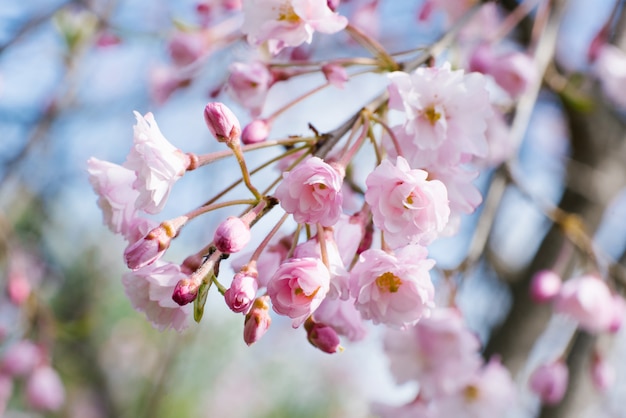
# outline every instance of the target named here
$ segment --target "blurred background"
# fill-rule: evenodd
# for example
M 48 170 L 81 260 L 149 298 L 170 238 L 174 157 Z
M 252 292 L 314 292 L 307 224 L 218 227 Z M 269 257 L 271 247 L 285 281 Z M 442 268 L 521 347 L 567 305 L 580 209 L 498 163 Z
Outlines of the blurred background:
M 243 124 L 251 120 L 246 110 L 220 90 L 228 75 L 228 64 L 252 54 L 240 35 L 206 48 L 192 73 L 175 73 L 170 40 L 179 32 L 192 32 L 206 23 L 204 5 L 220 11 L 219 22 L 236 21 L 236 14 L 219 1 L 113 0 L 3 0 L 0 5 L 0 282 L 5 291 L 0 298 L 0 354 L 23 337 L 37 343 L 64 384 L 66 400 L 57 412 L 38 412 L 29 405 L 25 381 L 16 378 L 7 399 L 5 417 L 356 417 L 369 417 L 369 402 L 406 403 L 416 388 L 394 385 L 379 338 L 382 331 L 372 326 L 364 343 L 346 344 L 343 354 L 328 355 L 310 346 L 302 329 L 293 330 L 283 318 L 275 318 L 268 335 L 250 348 L 242 340 L 242 317 L 231 313 L 216 292 L 211 292 L 202 322 L 181 333 L 156 331 L 129 303 L 120 280 L 126 269 L 122 256 L 126 243 L 106 229 L 85 169 L 89 156 L 122 164 L 132 144 L 133 111 L 153 113 L 165 137 L 184 152 L 206 153 L 222 149 L 205 128 L 202 112 L 208 100 L 221 100 L 233 108 Z M 471 269 L 460 273 L 458 302 L 489 353 L 501 353 L 504 363 L 518 373 L 523 402 L 515 416 L 546 414 L 524 391 L 524 372 L 548 351 L 568 344 L 574 329 L 551 317 L 548 309 L 530 309 L 524 297 L 531 272 L 554 265 L 565 238 L 538 207 L 537 201 L 557 205 L 582 217 L 608 270 L 623 256 L 626 243 L 626 201 L 623 151 L 624 113 L 606 100 L 589 74 L 587 52 L 590 42 L 615 10 L 615 0 L 556 2 L 563 7 L 552 68 L 582 92 L 556 91 L 549 82 L 539 94 L 514 162 L 526 190 L 507 184 L 501 187 L 486 244 Z M 436 14 L 430 22 L 417 22 L 422 1 L 343 1 L 339 12 L 351 18 L 358 13 L 391 52 L 429 44 L 445 32 L 445 16 Z M 271 136 L 308 133 L 308 122 L 322 132 L 334 129 L 385 88 L 385 76 L 372 74 L 353 79 L 344 90 L 325 91 L 277 119 Z M 166 220 L 198 206 L 240 174 L 232 160 L 223 160 L 213 167 L 192 172 L 176 184 L 165 210 L 153 219 Z M 626 416 L 619 400 L 626 392 L 623 376 L 604 398 L 581 389 L 556 416 Z M 454 269 L 471 251 L 481 210 L 464 220 L 459 235 L 436 242 L 430 252 L 442 269 Z M 215 213 L 186 228 L 166 256 L 178 262 L 210 240 L 221 215 Z M 274 86 L 269 93 L 263 113 L 267 114 L 324 79 L 319 74 Z M 365 54 L 357 45 L 317 33 L 312 46 L 300 52 L 316 57 Z M 619 373 L 625 368 L 617 361 L 626 344 L 622 331 L 603 343 Z M 503 178 L 497 167 L 486 167 L 476 182 L 486 196 Z M 257 166 L 272 153 L 251 153 L 248 165 Z M 524 45 L 526 19 L 510 40 Z M 522 325 L 520 320 L 547 325 L 538 332 Z M 514 8 L 516 1 L 502 1 L 501 13 Z M 591 336 L 577 338 L 583 350 Z M 538 340 L 532 351 L 521 349 Z M 26 294 L 17 304 L 15 295 Z

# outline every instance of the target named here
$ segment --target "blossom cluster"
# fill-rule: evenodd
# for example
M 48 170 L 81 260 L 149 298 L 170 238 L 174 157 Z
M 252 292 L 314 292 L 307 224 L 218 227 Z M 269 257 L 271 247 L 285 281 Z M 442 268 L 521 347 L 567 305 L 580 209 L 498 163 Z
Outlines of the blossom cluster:
M 500 417 L 515 399 L 511 376 L 498 359 L 482 360 L 478 339 L 467 328 L 454 302 L 436 304 L 436 262 L 429 254 L 429 246 L 441 238 L 457 234 L 463 216 L 474 212 L 483 199 L 474 182 L 481 167 L 500 164 L 514 152 L 503 111 L 539 82 L 534 60 L 522 51 L 500 49 L 478 27 L 464 54 L 466 71 L 449 62 L 424 59 L 399 63 L 373 39 L 337 11 L 337 2 L 321 0 L 246 0 L 224 8 L 244 18 L 240 31 L 248 42 L 273 58 L 231 63 L 223 88 L 253 119 L 243 128 L 236 113 L 222 102 L 210 101 L 204 109 L 204 120 L 211 135 L 227 149 L 203 155 L 183 152 L 164 137 L 151 113 L 136 116 L 133 144 L 122 165 L 91 158 L 86 165 L 107 227 L 127 241 L 124 258 L 129 270 L 121 279 L 132 306 L 161 331 L 170 328 L 181 331 L 190 325 L 190 316 L 200 322 L 209 290 L 215 287 L 230 310 L 242 316 L 243 339 L 248 346 L 260 340 L 278 315 L 289 319 L 293 328 L 303 328 L 309 343 L 328 354 L 343 351 L 342 340 L 354 342 L 364 339 L 371 325 L 387 326 L 385 345 L 397 383 L 418 381 L 420 391 L 412 402 L 400 407 L 379 406 L 381 415 L 439 417 L 462 416 Z M 274 122 L 282 113 L 323 88 L 343 88 L 350 78 L 347 68 L 363 61 L 348 58 L 312 64 L 296 64 L 297 49 L 312 42 L 314 33 L 334 34 L 344 31 L 373 52 L 374 71 L 388 73 L 386 90 L 375 106 L 365 106 L 343 127 L 322 135 L 311 125 L 312 135 L 270 139 Z M 564 283 L 547 276 L 532 283 L 533 298 L 538 302 L 554 300 L 554 311 L 573 317 L 586 332 L 613 332 L 620 327 L 626 305 L 600 278 L 588 274 Z M 229 157 L 241 175 L 238 181 L 193 210 L 158 224 L 152 220 L 161 213 L 176 182 L 190 170 L 210 170 L 214 161 Z M 207 242 L 181 262 L 165 261 L 167 251 L 184 226 L 205 213 L 239 204 L 246 209 L 223 218 Z M 319 72 L 326 82 L 268 116 L 262 117 L 268 92 L 277 83 L 311 72 Z M 174 63 L 185 73 L 207 54 L 210 36 L 217 36 L 208 24 L 195 35 L 175 36 L 169 45 Z M 568 377 L 562 360 L 540 366 L 529 384 L 545 403 L 557 403 L 563 396 Z M 476 2 L 464 2 L 462 8 L 445 1 L 426 1 L 419 19 L 427 19 L 432 9 L 443 9 L 454 22 Z M 251 171 L 245 154 L 263 147 L 279 150 L 269 162 Z M 279 169 L 267 190 L 260 189 L 256 173 Z M 222 197 L 241 183 L 247 195 L 228 201 Z M 223 280 L 225 259 L 234 271 L 228 285 Z M 266 213 L 280 211 L 280 221 L 268 225 Z M 369 166 L 354 157 L 364 153 L 374 162 Z M 289 52 L 293 54 L 286 63 L 275 60 Z M 496 6 L 486 5 L 480 9 L 484 14 Z M 595 375 L 604 376 L 599 365 Z M 503 93 L 505 105 L 497 101 Z

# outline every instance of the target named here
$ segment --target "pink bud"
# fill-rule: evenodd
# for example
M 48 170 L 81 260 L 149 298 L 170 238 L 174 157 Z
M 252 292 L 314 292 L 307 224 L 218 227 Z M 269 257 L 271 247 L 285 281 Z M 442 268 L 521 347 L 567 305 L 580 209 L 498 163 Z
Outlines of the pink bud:
M 244 129 L 242 133 L 242 142 L 247 145 L 261 142 L 266 140 L 269 134 L 271 127 L 269 123 L 265 120 L 261 119 L 257 119 L 248 124 Z
M 239 121 L 232 111 L 225 105 L 219 102 L 211 102 L 206 105 L 204 112 L 204 116 L 207 127 L 219 142 L 231 143 L 234 141 L 238 140 L 241 135 L 241 129 Z
M 337 87 L 343 89 L 345 84 L 349 78 L 347 73 L 344 67 L 339 65 L 333 64 L 325 64 L 322 68 L 324 75 L 328 82 Z
M 266 333 L 270 326 L 271 322 L 271 318 L 269 312 L 269 296 L 261 296 L 255 300 L 250 311 L 245 317 L 243 337 L 247 345 L 250 345 L 256 342 Z
M 183 306 L 194 301 L 196 299 L 198 292 L 198 284 L 191 280 L 187 279 L 181 279 L 176 285 L 171 299 L 181 306 Z
M 235 275 L 230 287 L 225 293 L 224 295 L 226 303 L 232 311 L 238 313 L 247 312 L 252 304 L 256 295 L 258 288 L 258 284 L 256 278 L 249 274 L 240 272 Z
M 41 353 L 39 347 L 29 340 L 22 340 L 8 348 L 4 354 L 0 362 L 0 372 L 13 376 L 24 376 L 30 373 L 39 363 L 41 359 Z
M 606 283 L 598 277 L 593 275 L 585 275 L 570 279 L 564 282 L 559 295 L 555 298 L 554 305 L 555 312 L 567 315 L 577 321 L 582 329 L 592 333 L 603 332 L 609 331 L 615 319 L 615 306 L 613 296 Z
M 168 49 L 173 62 L 180 67 L 184 67 L 193 63 L 199 59 L 205 53 L 205 46 L 203 37 L 201 33 L 176 32 L 169 41 Z
M 61 407 L 65 399 L 65 390 L 62 382 L 56 371 L 48 366 L 44 366 L 35 370 L 28 379 L 26 386 L 26 398 L 28 403 L 32 408 L 43 411 L 56 411 Z
M 341 0 L 327 0 L 327 4 L 329 8 L 333 11 L 337 11 L 335 10 L 339 7 Z
M 176 233 L 162 224 L 152 230 L 143 238 L 133 244 L 128 246 L 124 253 L 125 260 L 129 268 L 133 270 L 137 270 L 153 263 L 163 255 L 169 246 L 172 238 Z
M 569 371 L 565 363 L 561 360 L 539 366 L 531 375 L 529 381 L 530 389 L 540 397 L 542 403 L 549 405 L 554 405 L 560 402 L 563 398 L 567 388 Z
M 28 279 L 24 274 L 18 273 L 14 273 L 9 275 L 7 286 L 7 293 L 10 299 L 15 305 L 20 306 L 27 300 L 31 292 L 31 287 L 30 283 Z
M 596 353 L 594 353 L 591 366 L 591 379 L 594 386 L 599 392 L 604 392 L 615 383 L 616 376 L 614 368 L 607 362 L 605 358 Z
M 558 274 L 551 270 L 542 270 L 535 273 L 531 280 L 530 291 L 531 298 L 536 302 L 540 303 L 549 301 L 559 294 L 562 283 L 562 279 Z
M 331 327 L 327 325 L 310 321 L 304 324 L 307 331 L 307 339 L 312 345 L 324 352 L 331 354 L 342 350 L 339 337 L 336 331 Z
M 243 249 L 248 243 L 251 237 L 250 229 L 247 223 L 237 217 L 233 217 L 229 217 L 218 226 L 214 236 L 214 243 L 217 249 L 223 253 L 234 253 Z

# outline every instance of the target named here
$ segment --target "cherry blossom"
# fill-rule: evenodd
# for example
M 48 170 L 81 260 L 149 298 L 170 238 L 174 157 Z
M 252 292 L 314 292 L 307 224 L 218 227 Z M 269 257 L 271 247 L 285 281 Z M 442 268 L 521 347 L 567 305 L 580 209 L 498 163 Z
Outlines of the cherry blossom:
M 371 208 L 375 225 L 384 231 L 386 243 L 392 248 L 396 248 L 410 244 L 429 245 L 446 226 L 450 212 L 446 187 L 440 180 L 427 180 L 428 174 L 425 170 L 411 169 L 407 161 L 402 157 L 398 157 L 395 164 L 388 160 L 383 160 L 379 166 L 369 174 L 366 180 L 367 188 L 365 199 Z
M 224 295 L 226 303 L 233 312 L 240 313 L 246 313 L 250 308 L 254 301 L 258 287 L 257 280 L 252 275 L 240 272 L 235 275 L 230 286 L 226 291 Z
M 126 294 L 136 310 L 144 313 L 153 326 L 161 331 L 170 328 L 181 331 L 188 326 L 189 306 L 180 306 L 171 298 L 178 281 L 186 277 L 178 265 L 159 260 L 152 264 L 125 274 L 122 279 Z
M 134 144 L 128 156 L 124 166 L 135 171 L 137 177 L 133 184 L 134 188 L 139 191 L 139 196 L 136 202 L 136 208 L 141 209 L 149 213 L 158 213 L 163 209 L 173 185 L 185 172 L 189 164 L 189 157 L 184 154 L 170 143 L 162 134 L 152 114 L 149 113 L 142 117 L 139 113 L 135 112 L 137 123 L 134 127 Z
M 336 169 L 317 157 L 310 157 L 289 172 L 283 173 L 283 179 L 275 191 L 275 197 L 279 199 L 281 205 L 286 212 L 292 214 L 297 223 L 320 223 L 324 226 L 331 226 L 337 222 L 342 212 L 342 183 L 343 175 Z
M 327 268 L 319 259 L 310 257 L 292 258 L 282 263 L 267 285 L 267 292 L 271 299 L 273 309 L 278 313 L 293 318 L 292 327 L 297 328 L 317 309 L 328 292 L 330 284 L 330 274 Z
M 48 366 L 41 366 L 36 369 L 29 377 L 26 384 L 26 399 L 29 405 L 36 410 L 45 411 L 56 411 L 60 409 L 65 400 L 65 389 L 61 380 L 57 372 L 52 368 Z
M 467 160 L 469 156 L 486 156 L 488 149 L 485 134 L 488 118 L 493 114 L 484 77 L 478 73 L 465 74 L 463 70 L 452 70 L 447 63 L 437 68 L 419 68 L 411 74 L 397 71 L 389 75 L 391 82 L 389 89 L 389 108 L 403 112 L 405 119 L 404 123 L 394 127 L 394 132 L 404 156 L 412 167 L 425 167 L 431 165 L 455 165 Z M 390 155 L 397 155 L 394 147 L 389 147 Z
M 529 379 L 529 385 L 532 391 L 538 395 L 544 404 L 553 405 L 559 403 L 563 398 L 567 388 L 569 372 L 567 367 L 563 360 L 558 360 L 553 362 L 542 364 L 534 370 Z
M 104 222 L 113 233 L 123 233 L 133 221 L 136 216 L 136 212 L 135 203 L 140 193 L 132 187 L 136 179 L 136 175 L 133 170 L 107 161 L 103 161 L 93 157 L 87 161 L 90 182 L 98 197 L 98 205 L 102 211 Z
M 305 43 L 311 43 L 314 31 L 330 34 L 343 30 L 347 24 L 347 19 L 334 12 L 329 8 L 326 0 L 244 0 L 243 4 L 244 20 L 242 30 L 247 36 L 249 42 L 257 45 L 266 41 L 272 54 L 276 54 L 286 47 L 295 47 Z
M 249 110 L 253 116 L 257 116 L 261 113 L 269 89 L 274 82 L 274 78 L 264 63 L 258 61 L 254 61 L 250 63 L 241 63 L 237 62 L 230 65 L 229 70 L 229 76 L 227 84 L 227 89 L 231 96 L 241 105 Z
M 434 261 L 426 258 L 428 253 L 425 248 L 415 245 L 410 245 L 398 249 L 395 255 L 376 249 L 367 250 L 360 255 L 358 261 L 352 269 L 350 276 L 350 295 L 355 298 L 355 305 L 360 312 L 364 319 L 370 319 L 376 324 L 382 323 L 395 328 L 405 328 L 416 323 L 424 316 L 428 316 L 434 305 L 434 287 L 430 278 L 429 271 L 434 265 Z

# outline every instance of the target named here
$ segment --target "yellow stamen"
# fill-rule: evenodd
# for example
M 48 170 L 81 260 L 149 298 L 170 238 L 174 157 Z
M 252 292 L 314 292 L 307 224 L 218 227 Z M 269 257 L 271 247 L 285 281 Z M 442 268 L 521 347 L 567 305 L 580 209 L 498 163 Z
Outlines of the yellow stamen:
M 390 272 L 386 272 L 381 275 L 375 280 L 377 286 L 383 291 L 387 291 L 391 293 L 397 292 L 402 284 L 402 280 Z

